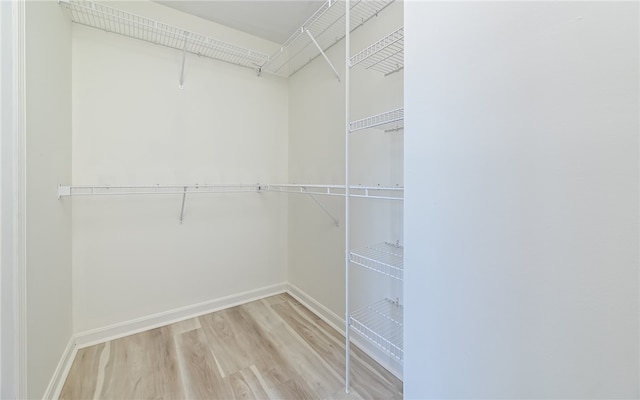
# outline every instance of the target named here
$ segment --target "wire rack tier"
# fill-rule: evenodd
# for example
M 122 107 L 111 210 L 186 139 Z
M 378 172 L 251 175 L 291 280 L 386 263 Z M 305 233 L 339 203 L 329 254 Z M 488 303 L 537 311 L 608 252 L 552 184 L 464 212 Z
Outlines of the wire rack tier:
M 356 331 L 390 355 L 399 361 L 403 361 L 403 309 L 401 305 L 389 299 L 384 299 L 372 304 L 364 307 L 354 312 L 350 316 L 350 326 Z
M 350 66 L 353 67 L 360 64 L 363 68 L 377 71 L 387 75 L 400 71 L 404 66 L 404 28 L 401 27 L 363 50 L 359 52 L 350 58 Z
M 403 247 L 397 244 L 386 242 L 354 249 L 350 251 L 350 261 L 355 264 L 398 280 L 403 280 Z
M 60 3 L 68 9 L 73 22 L 126 36 L 217 60 L 255 69 L 259 68 L 270 60 L 267 55 L 233 44 L 222 41 L 144 17 L 88 0 L 61 0 Z
M 263 68 L 264 71 L 289 77 L 312 61 L 321 54 L 310 35 L 314 38 L 320 48 L 325 51 L 345 37 L 345 0 L 326 0 L 320 8 L 299 28 L 294 32 L 275 54 L 273 54 Z M 350 26 L 352 32 L 365 23 L 393 2 L 395 0 L 356 0 L 351 2 L 350 19 Z
M 209 184 L 185 184 L 183 185 L 166 185 L 114 186 L 107 185 L 97 186 L 66 186 L 60 185 L 58 188 L 58 197 L 67 196 L 83 196 L 106 195 L 135 195 L 158 194 L 179 194 L 214 193 L 260 192 L 268 189 L 267 185 L 253 184 L 217 184 L 213 185 Z
M 345 185 L 289 184 L 268 184 L 269 191 L 278 192 L 294 193 L 320 195 L 335 196 L 345 197 Z M 352 185 L 350 188 L 350 197 L 357 198 L 367 198 L 389 200 L 403 200 L 404 188 L 399 186 L 393 187 L 371 186 Z
M 350 122 L 349 126 L 351 133 L 362 130 L 367 129 L 375 128 L 387 131 L 392 131 L 402 129 L 404 126 L 404 108 L 400 108 L 393 110 L 354 121 Z

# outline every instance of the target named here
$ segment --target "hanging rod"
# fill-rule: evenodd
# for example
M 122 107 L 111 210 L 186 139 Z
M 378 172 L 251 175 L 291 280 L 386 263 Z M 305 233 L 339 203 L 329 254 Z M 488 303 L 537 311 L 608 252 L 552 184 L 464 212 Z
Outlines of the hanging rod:
M 134 195 L 149 195 L 160 194 L 179 195 L 190 194 L 223 193 L 262 192 L 268 191 L 276 192 L 309 194 L 314 195 L 345 196 L 345 185 L 293 184 L 189 184 L 157 185 L 125 185 L 121 186 L 101 185 L 59 185 L 57 191 L 58 198 L 70 196 Z M 403 200 L 404 188 L 399 186 L 391 187 L 351 185 L 350 190 L 350 197 L 395 200 Z

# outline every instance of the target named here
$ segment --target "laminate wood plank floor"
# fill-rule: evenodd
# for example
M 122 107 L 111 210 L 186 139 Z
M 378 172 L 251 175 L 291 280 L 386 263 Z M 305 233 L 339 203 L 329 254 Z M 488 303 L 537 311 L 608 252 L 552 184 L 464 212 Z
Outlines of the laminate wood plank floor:
M 344 337 L 288 294 L 282 294 L 79 350 L 59 397 L 66 400 L 101 399 L 127 400 L 132 399 L 393 399 L 402 399 L 402 382 L 357 348 L 352 345 L 351 374 L 351 390 L 349 394 L 344 393 Z

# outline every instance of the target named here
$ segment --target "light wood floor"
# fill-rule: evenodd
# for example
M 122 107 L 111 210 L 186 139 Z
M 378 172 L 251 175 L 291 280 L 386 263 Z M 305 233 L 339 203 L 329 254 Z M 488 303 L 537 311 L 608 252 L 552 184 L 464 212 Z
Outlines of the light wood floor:
M 61 394 L 61 399 L 253 399 L 402 399 L 402 382 L 352 345 L 351 377 L 352 389 L 348 396 L 344 391 L 344 337 L 287 294 L 281 294 L 174 324 L 79 350 Z

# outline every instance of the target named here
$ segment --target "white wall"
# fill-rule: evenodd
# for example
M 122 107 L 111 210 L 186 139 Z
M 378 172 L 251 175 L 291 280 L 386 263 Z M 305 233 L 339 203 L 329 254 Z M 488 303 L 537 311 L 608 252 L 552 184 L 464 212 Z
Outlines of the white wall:
M 181 59 L 180 52 L 73 24 L 73 184 L 98 184 L 127 185 L 193 183 L 255 183 L 284 182 L 287 178 L 287 127 L 288 109 L 286 80 L 270 76 L 257 77 L 254 71 L 191 55 L 187 55 L 184 88 L 178 88 Z M 184 223 L 178 224 L 182 196 L 142 196 L 73 198 L 73 249 L 74 317 L 76 333 L 283 282 L 286 278 L 287 252 L 287 200 L 274 192 L 187 196 Z M 119 3 L 135 12 L 232 42 L 271 52 L 276 45 L 173 10 L 154 3 Z
M 510 2 L 480 3 L 410 2 L 406 4 L 406 167 L 405 398 L 555 398 L 639 398 L 638 218 L 639 44 L 638 2 Z
M 57 200 L 56 185 L 71 179 L 71 31 L 69 19 L 55 1 L 27 2 L 26 7 L 26 228 L 27 273 L 27 398 L 41 398 L 72 334 L 71 275 L 71 205 Z
M 345 144 L 345 81 L 339 82 L 323 58 L 319 57 L 289 79 L 289 181 L 293 183 L 344 184 Z M 340 228 L 336 226 L 310 198 L 304 195 L 291 194 L 289 198 L 289 282 L 344 320 L 345 302 L 344 198 L 323 196 L 317 197 L 340 222 Z M 350 184 L 393 186 L 403 184 L 402 162 L 403 132 L 385 133 L 381 131 L 367 130 L 353 135 L 351 139 Z M 355 120 L 397 108 L 402 106 L 403 72 L 385 77 L 377 72 L 354 67 L 351 72 L 351 119 Z M 352 243 L 355 247 L 387 241 L 402 241 L 402 202 L 365 199 L 352 201 Z M 382 298 L 402 296 L 400 285 L 374 273 L 352 268 L 352 310 Z M 402 3 L 397 1 L 352 34 L 351 51 L 355 53 L 402 26 Z M 343 78 L 345 67 L 343 40 L 327 51 L 328 56 Z

